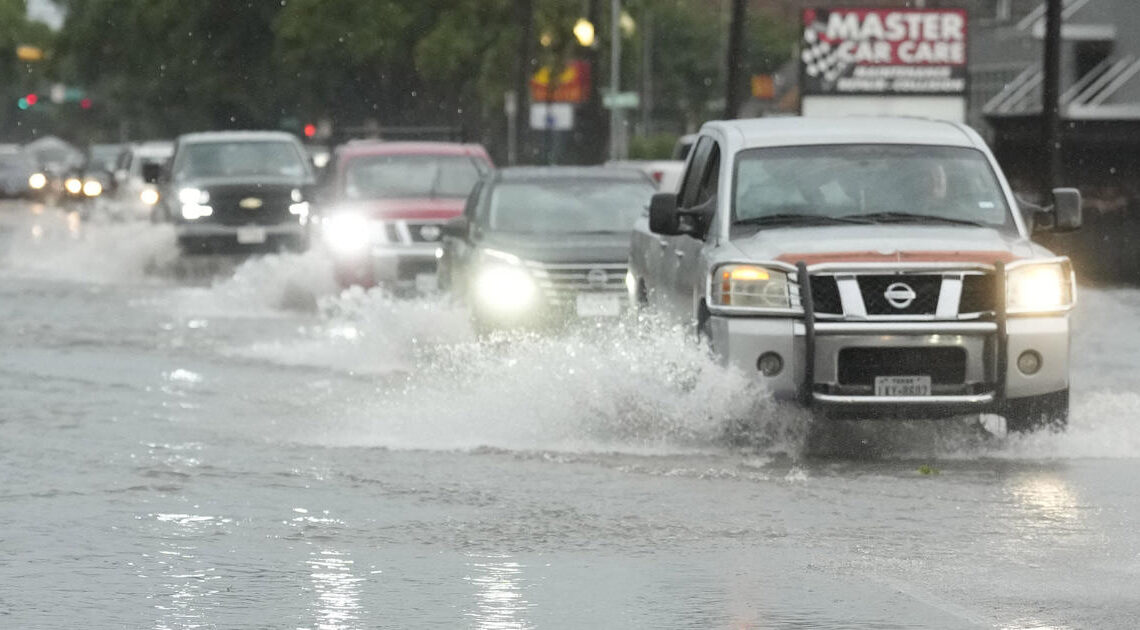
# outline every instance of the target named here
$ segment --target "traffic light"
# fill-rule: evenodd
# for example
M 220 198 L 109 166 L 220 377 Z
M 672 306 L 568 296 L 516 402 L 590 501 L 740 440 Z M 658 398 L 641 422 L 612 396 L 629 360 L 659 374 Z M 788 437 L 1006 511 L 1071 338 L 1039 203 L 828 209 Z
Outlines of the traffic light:
M 316 124 L 309 123 L 304 126 L 303 131 L 305 138 L 312 138 L 316 135 L 317 129 Z
M 89 98 L 82 98 L 79 103 L 81 109 L 86 110 L 90 109 L 92 106 L 92 100 Z
M 34 93 L 28 93 L 24 98 L 29 106 L 33 106 L 37 104 L 38 100 L 38 95 Z

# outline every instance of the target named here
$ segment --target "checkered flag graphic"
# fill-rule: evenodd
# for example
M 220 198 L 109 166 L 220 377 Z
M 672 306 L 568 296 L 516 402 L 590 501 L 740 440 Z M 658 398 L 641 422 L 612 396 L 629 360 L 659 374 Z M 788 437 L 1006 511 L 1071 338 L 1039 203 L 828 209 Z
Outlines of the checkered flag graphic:
M 848 67 L 848 63 L 839 58 L 839 50 L 835 48 L 828 42 L 823 40 L 820 35 L 825 31 L 826 27 L 822 22 L 816 21 L 805 28 L 801 57 L 806 75 L 815 78 L 820 78 L 829 83 L 835 82 Z

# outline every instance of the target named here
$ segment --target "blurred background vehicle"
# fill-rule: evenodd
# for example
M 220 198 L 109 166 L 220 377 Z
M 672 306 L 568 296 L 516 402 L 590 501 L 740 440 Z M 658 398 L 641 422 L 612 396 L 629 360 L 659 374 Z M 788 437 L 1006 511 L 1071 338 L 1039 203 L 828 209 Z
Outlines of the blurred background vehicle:
M 448 222 L 440 269 L 441 278 L 452 293 L 467 303 L 476 329 L 481 330 L 562 323 L 581 318 L 610 318 L 620 316 L 628 304 L 626 286 L 630 237 L 635 221 L 645 213 L 655 189 L 651 180 L 638 170 L 597 167 L 515 167 L 495 172 L 473 192 L 462 216 Z
M 356 141 L 340 146 L 330 162 L 321 197 L 321 226 L 324 243 L 334 259 L 337 279 L 342 286 L 388 284 L 400 288 L 435 289 L 437 256 L 443 223 L 461 214 L 465 201 L 478 181 L 494 167 L 486 151 L 481 145 L 437 142 L 400 142 Z
M 685 164 L 685 160 L 626 160 L 624 161 L 610 161 L 606 163 L 606 167 L 619 168 L 629 168 L 638 170 L 644 173 L 652 179 L 656 185 L 659 192 L 676 192 L 679 188 Z
M 0 149 L 0 196 L 7 198 L 39 198 L 48 192 L 47 178 L 41 170 L 33 157 L 17 145 L 6 145 Z
M 179 246 L 183 254 L 239 253 L 288 250 L 303 252 L 309 245 L 310 197 L 315 186 L 315 180 L 304 147 L 292 134 L 273 131 L 234 131 L 185 134 L 177 139 L 169 170 L 147 162 L 142 168 L 146 182 L 158 184 L 159 197 L 152 213 L 153 221 L 173 224 L 177 232 Z
M 149 218 L 159 196 L 157 186 L 144 180 L 144 165 L 151 164 L 164 167 L 173 154 L 173 141 L 151 141 L 137 144 L 126 145 L 118 155 L 113 168 L 113 178 L 115 185 L 100 198 L 100 209 L 110 218 L 117 220 L 145 220 Z

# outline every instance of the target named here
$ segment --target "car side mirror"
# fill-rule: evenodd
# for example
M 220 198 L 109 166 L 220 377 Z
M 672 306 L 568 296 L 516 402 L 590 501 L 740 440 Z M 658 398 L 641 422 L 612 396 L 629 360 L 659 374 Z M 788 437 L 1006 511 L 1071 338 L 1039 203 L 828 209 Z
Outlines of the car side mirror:
M 466 216 L 458 216 L 444 223 L 442 227 L 442 232 L 445 236 L 453 238 L 462 239 L 466 237 L 469 231 L 470 223 Z
M 162 165 L 155 163 L 145 163 L 142 167 L 143 180 L 147 183 L 154 184 L 158 183 L 162 174 Z
M 1079 229 L 1082 224 L 1082 197 L 1078 189 L 1072 188 L 1057 188 L 1052 191 L 1053 205 L 1052 203 L 1053 228 L 1057 232 L 1070 232 Z
M 678 214 L 678 199 L 676 193 L 656 193 L 651 199 L 649 210 L 649 228 L 652 233 L 663 235 L 675 235 L 680 233 L 680 223 Z

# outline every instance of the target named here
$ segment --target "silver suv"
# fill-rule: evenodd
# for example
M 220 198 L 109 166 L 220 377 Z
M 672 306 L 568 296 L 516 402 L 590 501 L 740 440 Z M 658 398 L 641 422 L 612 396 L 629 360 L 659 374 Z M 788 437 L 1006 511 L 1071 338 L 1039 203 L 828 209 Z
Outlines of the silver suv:
M 986 143 L 968 127 L 943 122 L 888 118 L 810 119 L 786 118 L 707 123 L 689 156 L 679 194 L 658 194 L 633 234 L 628 284 L 634 303 L 691 323 L 722 361 L 757 375 L 777 398 L 795 400 L 824 416 L 933 418 L 985 412 L 1002 414 L 1012 432 L 1066 425 L 1068 416 L 1070 312 L 1077 296 L 1071 263 L 1029 240 L 1032 230 L 1074 231 L 1081 223 L 1081 199 L 1076 189 L 1055 189 L 1052 208 L 1022 210 Z

